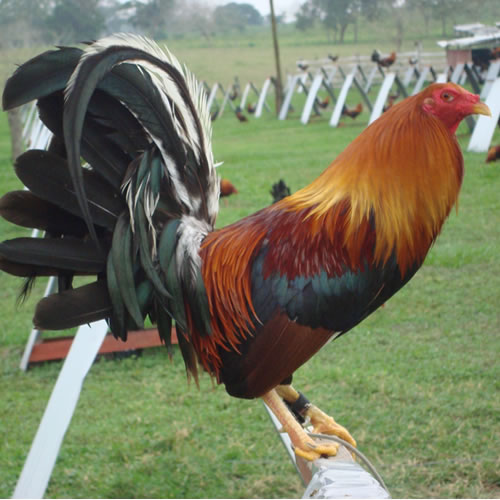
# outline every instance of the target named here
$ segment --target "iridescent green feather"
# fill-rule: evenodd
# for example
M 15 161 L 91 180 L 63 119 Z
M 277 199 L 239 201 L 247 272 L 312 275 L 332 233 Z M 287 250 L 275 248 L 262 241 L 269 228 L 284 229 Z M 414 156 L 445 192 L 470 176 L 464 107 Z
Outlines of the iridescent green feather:
M 137 326 L 143 326 L 143 317 L 136 297 L 133 265 L 135 258 L 132 242 L 132 233 L 128 219 L 128 215 L 124 212 L 119 218 L 114 230 L 112 247 L 111 252 L 118 285 L 124 303 Z

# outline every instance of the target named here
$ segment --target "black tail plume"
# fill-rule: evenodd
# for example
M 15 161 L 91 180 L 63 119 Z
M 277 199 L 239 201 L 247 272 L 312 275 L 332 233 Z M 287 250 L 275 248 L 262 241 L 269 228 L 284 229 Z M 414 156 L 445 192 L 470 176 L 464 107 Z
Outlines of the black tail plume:
M 20 67 L 7 82 L 3 96 L 4 110 L 36 100 L 40 119 L 53 135 L 47 150 L 29 150 L 16 160 L 15 172 L 29 191 L 13 191 L 0 199 L 0 216 L 19 226 L 45 231 L 45 238 L 18 238 L 0 243 L 0 269 L 26 279 L 25 294 L 37 276 L 56 276 L 60 292 L 39 301 L 34 320 L 36 326 L 45 329 L 63 329 L 106 318 L 114 335 L 126 340 L 128 329 L 142 327 L 146 317 L 158 322 L 161 337 L 169 348 L 173 321 L 179 329 L 181 349 L 188 371 L 196 377 L 196 354 L 190 339 L 192 325 L 210 335 L 210 314 L 200 270 L 199 248 L 206 234 L 213 229 L 218 209 L 219 183 L 212 154 L 210 116 L 203 87 L 168 51 L 163 51 L 151 41 L 135 35 L 118 34 L 89 44 L 85 49 L 65 47 L 43 53 Z M 73 288 L 74 276 L 96 276 L 94 283 Z

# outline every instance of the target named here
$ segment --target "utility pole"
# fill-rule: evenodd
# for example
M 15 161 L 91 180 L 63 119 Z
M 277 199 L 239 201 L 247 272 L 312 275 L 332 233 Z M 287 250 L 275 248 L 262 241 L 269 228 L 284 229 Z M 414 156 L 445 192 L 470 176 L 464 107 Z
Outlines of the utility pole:
M 273 2 L 273 0 L 269 0 L 270 4 L 270 10 L 272 31 L 274 47 L 275 58 L 276 74 L 275 86 L 276 104 L 276 114 L 278 115 L 280 110 L 283 99 L 283 92 L 281 71 L 281 67 L 279 49 L 277 33 L 276 20 Z

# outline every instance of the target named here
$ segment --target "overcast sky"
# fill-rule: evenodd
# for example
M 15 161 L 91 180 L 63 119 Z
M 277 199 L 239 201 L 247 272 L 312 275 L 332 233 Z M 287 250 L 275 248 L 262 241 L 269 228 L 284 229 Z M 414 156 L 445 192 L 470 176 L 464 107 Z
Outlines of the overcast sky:
M 252 5 L 264 16 L 270 14 L 269 0 L 203 0 L 207 5 L 214 6 L 223 5 L 233 1 L 237 3 L 247 3 Z M 290 20 L 301 4 L 305 0 L 274 0 L 274 7 L 276 15 L 280 15 L 284 13 L 288 14 L 288 20 Z

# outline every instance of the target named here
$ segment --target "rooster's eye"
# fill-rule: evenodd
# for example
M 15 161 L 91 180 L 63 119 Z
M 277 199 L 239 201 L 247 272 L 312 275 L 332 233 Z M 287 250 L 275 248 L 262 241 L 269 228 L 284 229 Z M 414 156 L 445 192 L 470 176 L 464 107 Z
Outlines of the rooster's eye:
M 444 91 L 441 95 L 442 99 L 447 102 L 449 102 L 453 101 L 454 97 L 451 93 L 445 92 Z

